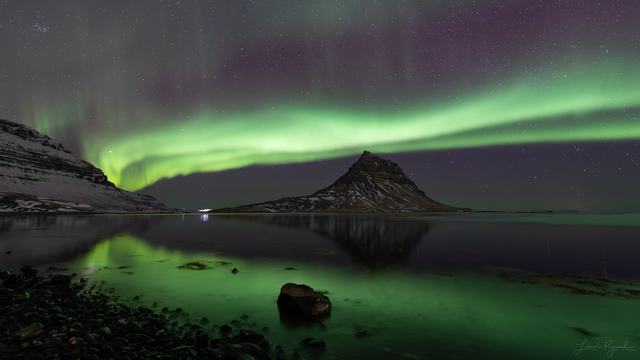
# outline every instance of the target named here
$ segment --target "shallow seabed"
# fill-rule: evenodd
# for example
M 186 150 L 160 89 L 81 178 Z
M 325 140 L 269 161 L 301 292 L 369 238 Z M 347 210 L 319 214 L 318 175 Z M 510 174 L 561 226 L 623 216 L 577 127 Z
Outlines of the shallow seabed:
M 324 359 L 526 359 L 603 358 L 633 359 L 640 358 L 640 325 L 636 324 L 640 309 L 640 283 L 632 280 L 635 267 L 629 252 L 638 254 L 640 228 L 634 226 L 637 215 L 623 226 L 576 224 L 575 215 L 568 216 L 564 226 L 561 217 L 512 215 L 465 214 L 438 216 L 305 215 L 229 216 L 94 216 L 75 226 L 61 227 L 60 220 L 36 222 L 38 226 L 5 226 L 0 246 L 2 253 L 14 246 L 13 260 L 18 262 L 26 242 L 32 241 L 38 249 L 57 243 L 69 248 L 69 235 L 76 240 L 73 254 L 29 259 L 42 271 L 53 264 L 90 279 L 91 284 L 120 296 L 119 302 L 182 309 L 188 313 L 171 317 L 180 324 L 199 324 L 203 316 L 212 321 L 207 326 L 230 324 L 234 329 L 270 327 L 267 339 L 283 346 L 289 354 L 305 337 L 320 338 L 328 344 Z M 333 303 L 332 315 L 321 323 L 293 326 L 281 321 L 276 303 L 280 287 L 287 282 L 302 283 L 327 292 Z M 357 339 L 353 334 L 364 329 L 373 335 Z M 105 228 L 101 234 L 87 230 Z M 309 359 L 321 355 L 302 354 Z

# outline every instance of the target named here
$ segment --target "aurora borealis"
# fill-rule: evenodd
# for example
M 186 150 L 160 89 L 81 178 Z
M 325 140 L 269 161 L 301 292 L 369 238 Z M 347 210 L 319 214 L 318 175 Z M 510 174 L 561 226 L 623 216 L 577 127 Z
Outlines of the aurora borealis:
M 59 141 L 76 154 L 102 169 L 111 181 L 123 189 L 151 194 L 172 207 L 220 207 L 310 193 L 341 175 L 364 149 L 382 155 L 398 163 L 429 196 L 444 203 L 493 210 L 569 209 L 619 212 L 638 211 L 638 190 L 640 144 L 640 64 L 638 6 L 635 1 L 508 1 L 265 1 L 111 1 L 107 3 L 37 1 L 5 1 L 0 9 L 0 41 L 5 55 L 0 59 L 0 117 L 27 124 Z

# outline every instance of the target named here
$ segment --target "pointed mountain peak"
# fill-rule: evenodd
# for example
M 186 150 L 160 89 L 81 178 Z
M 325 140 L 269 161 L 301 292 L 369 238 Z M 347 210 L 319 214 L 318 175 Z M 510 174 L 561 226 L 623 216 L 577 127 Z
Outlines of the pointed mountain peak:
M 268 202 L 237 207 L 214 210 L 213 212 L 321 212 L 325 211 L 354 212 L 405 212 L 428 211 L 462 211 L 463 209 L 442 204 L 430 198 L 408 177 L 396 163 L 379 157 L 365 150 L 362 155 L 349 169 L 346 173 L 331 185 L 308 196 L 285 198 Z
M 372 153 L 368 151 L 364 151 L 360 158 L 359 157 L 358 161 L 370 159 L 381 159 L 381 160 L 383 159 L 379 157 Z
M 361 181 L 366 181 L 367 179 L 371 179 L 375 181 L 385 180 L 405 184 L 413 184 L 413 181 L 408 178 L 397 164 L 388 160 L 382 158 L 365 150 L 362 155 L 349 169 L 342 177 L 337 180 L 335 184 L 346 182 Z
M 378 156 L 368 151 L 364 151 L 363 153 L 357 161 L 352 165 L 354 166 L 359 163 L 367 163 L 374 164 L 378 162 L 382 163 L 386 162 L 390 162 L 389 161 Z

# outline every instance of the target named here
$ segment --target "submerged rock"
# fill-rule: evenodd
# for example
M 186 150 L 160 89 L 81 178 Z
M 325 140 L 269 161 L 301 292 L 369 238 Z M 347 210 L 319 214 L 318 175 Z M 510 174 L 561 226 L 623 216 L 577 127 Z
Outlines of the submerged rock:
M 366 330 L 361 330 L 356 332 L 355 331 L 354 335 L 356 338 L 360 338 L 365 337 L 372 336 L 373 334 Z
M 326 343 L 321 339 L 306 338 L 298 344 L 307 349 L 322 350 L 326 349 Z
M 584 328 L 580 327 L 574 327 L 570 328 L 586 336 L 598 336 L 598 334 L 596 334 Z
M 193 262 L 190 262 L 184 265 L 180 266 L 177 267 L 180 269 L 201 270 L 205 270 L 209 268 L 208 267 L 207 265 L 197 261 Z
M 330 315 L 330 311 L 332 306 L 330 299 L 326 296 L 316 291 L 312 288 L 303 284 L 288 283 L 282 286 L 277 302 L 280 311 L 288 315 L 297 316 L 310 316 L 314 318 L 323 318 Z

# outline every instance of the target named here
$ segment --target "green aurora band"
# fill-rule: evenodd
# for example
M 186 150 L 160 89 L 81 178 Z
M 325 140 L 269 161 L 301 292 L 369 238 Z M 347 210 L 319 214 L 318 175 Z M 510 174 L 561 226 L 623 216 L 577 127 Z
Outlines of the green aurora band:
M 565 71 L 556 71 L 548 75 L 535 77 L 531 74 L 512 83 L 483 88 L 482 92 L 431 99 L 432 105 L 376 113 L 365 109 L 342 109 L 273 104 L 260 111 L 222 115 L 214 109 L 203 109 L 189 122 L 164 126 L 158 125 L 135 132 L 100 135 L 100 142 L 83 139 L 90 161 L 103 170 L 110 180 L 123 189 L 136 191 L 161 179 L 201 172 L 219 171 L 259 164 L 284 164 L 342 157 L 358 154 L 364 150 L 385 153 L 531 143 L 639 139 L 640 131 L 634 109 L 640 107 L 640 71 L 635 61 L 631 64 L 612 64 L 589 68 L 576 65 Z

